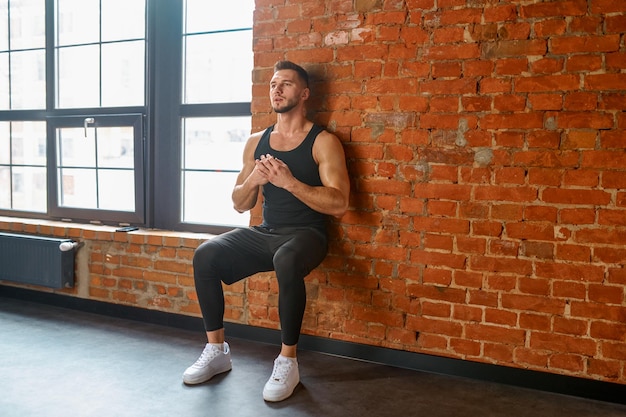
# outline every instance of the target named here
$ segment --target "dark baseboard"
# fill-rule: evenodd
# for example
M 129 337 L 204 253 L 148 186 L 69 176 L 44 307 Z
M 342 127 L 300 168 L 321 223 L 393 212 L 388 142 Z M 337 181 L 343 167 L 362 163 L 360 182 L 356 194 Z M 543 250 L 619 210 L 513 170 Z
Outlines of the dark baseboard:
M 413 370 L 505 384 L 530 389 L 626 405 L 626 385 L 542 372 L 409 352 L 306 335 L 302 335 L 299 342 L 300 349 L 323 353 Z M 74 297 L 53 293 L 0 285 L 0 297 L 17 299 L 119 318 L 202 332 L 203 324 L 200 318 Z M 233 323 L 225 323 L 227 333 L 232 337 L 277 345 L 280 340 L 280 331 Z

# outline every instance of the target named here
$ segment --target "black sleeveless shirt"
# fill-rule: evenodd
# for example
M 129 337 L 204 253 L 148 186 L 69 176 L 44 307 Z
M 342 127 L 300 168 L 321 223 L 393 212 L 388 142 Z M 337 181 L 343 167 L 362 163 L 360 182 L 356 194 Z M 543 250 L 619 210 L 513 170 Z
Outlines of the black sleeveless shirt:
M 270 229 L 284 227 L 313 227 L 326 233 L 326 226 L 327 216 L 312 209 L 298 199 L 289 192 L 283 189 L 268 183 L 262 187 L 263 197 L 263 221 L 262 226 Z M 288 167 L 296 179 L 310 186 L 323 186 L 319 174 L 319 168 L 313 157 L 312 147 L 318 134 L 323 131 L 323 127 L 314 124 L 304 140 L 295 149 L 288 151 L 279 151 L 271 148 L 269 139 L 274 126 L 267 128 L 263 134 L 254 152 L 255 159 L 259 159 L 261 155 L 269 154 L 283 161 Z

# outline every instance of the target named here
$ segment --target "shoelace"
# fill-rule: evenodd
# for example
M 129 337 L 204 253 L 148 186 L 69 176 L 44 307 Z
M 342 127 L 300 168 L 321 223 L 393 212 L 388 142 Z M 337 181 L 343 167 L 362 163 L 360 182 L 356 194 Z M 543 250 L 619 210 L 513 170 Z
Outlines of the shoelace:
M 278 360 L 275 364 L 271 378 L 272 380 L 280 383 L 284 383 L 292 368 L 294 364 L 290 361 L 284 362 Z
M 198 359 L 194 364 L 193 366 L 196 367 L 202 367 L 206 366 L 206 364 L 219 355 L 221 352 L 220 350 L 216 349 L 211 346 L 206 346 L 201 355 Z

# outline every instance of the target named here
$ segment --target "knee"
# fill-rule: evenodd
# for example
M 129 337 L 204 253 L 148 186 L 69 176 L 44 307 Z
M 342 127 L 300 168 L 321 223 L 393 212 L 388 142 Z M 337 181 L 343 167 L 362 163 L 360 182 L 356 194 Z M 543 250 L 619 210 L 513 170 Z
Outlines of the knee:
M 273 261 L 276 274 L 279 286 L 283 289 L 290 288 L 295 285 L 297 287 L 303 285 L 304 279 L 310 271 L 306 264 L 305 260 L 298 256 L 297 253 L 291 250 L 281 250 L 275 254 Z
M 276 252 L 273 258 L 273 262 L 274 268 L 277 273 L 286 272 L 290 272 L 292 273 L 302 267 L 303 262 L 297 255 L 295 251 L 285 248 L 283 248 Z
M 219 245 L 212 244 L 212 242 L 205 242 L 195 250 L 193 258 L 193 267 L 196 274 L 207 274 L 214 270 L 218 267 L 218 262 L 220 258 L 219 251 Z

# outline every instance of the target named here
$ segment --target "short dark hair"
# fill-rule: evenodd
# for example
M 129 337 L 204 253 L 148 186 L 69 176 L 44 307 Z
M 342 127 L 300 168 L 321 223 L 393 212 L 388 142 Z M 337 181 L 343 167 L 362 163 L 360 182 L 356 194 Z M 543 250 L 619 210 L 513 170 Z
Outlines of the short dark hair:
M 304 84 L 308 89 L 309 81 L 309 76 L 306 70 L 300 66 L 290 61 L 285 60 L 283 61 L 278 61 L 274 66 L 274 72 L 281 70 L 293 70 L 297 73 L 299 77 L 304 83 Z

